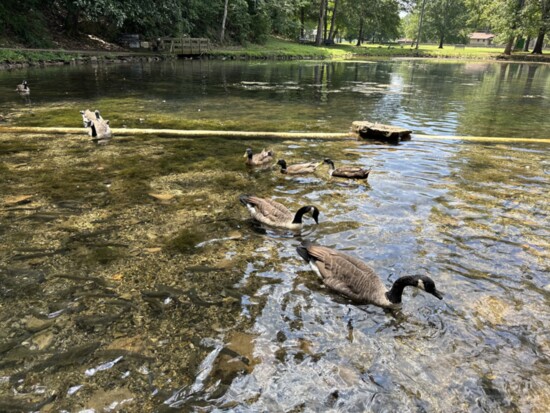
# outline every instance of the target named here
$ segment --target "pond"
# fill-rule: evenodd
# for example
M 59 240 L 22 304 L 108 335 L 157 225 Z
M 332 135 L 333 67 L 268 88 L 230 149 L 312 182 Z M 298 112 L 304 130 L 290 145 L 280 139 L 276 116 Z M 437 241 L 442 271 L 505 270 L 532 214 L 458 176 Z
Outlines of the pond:
M 550 300 L 549 159 L 547 142 L 478 142 L 417 136 L 397 146 L 350 140 L 175 139 L 152 135 L 116 137 L 107 145 L 93 144 L 83 135 L 0 134 L 0 411 L 174 411 L 307 412 L 482 411 L 543 412 L 550 403 Z M 273 131 L 346 132 L 353 120 L 372 120 L 407 127 L 419 134 L 547 138 L 550 130 L 550 67 L 545 65 L 395 61 L 370 62 L 228 62 L 184 61 L 128 65 L 64 67 L 0 73 L 0 113 L 13 125 L 81 127 L 80 109 L 99 109 L 114 127 Z M 358 306 L 326 288 L 295 251 L 304 240 L 342 250 L 369 263 L 388 287 L 402 275 L 428 274 L 445 295 L 441 301 L 416 289 L 406 289 L 401 310 L 390 312 L 371 305 Z M 325 165 L 313 175 L 289 178 L 275 168 L 249 169 L 242 158 L 246 148 L 270 148 L 290 163 L 332 158 L 337 166 L 354 165 L 373 168 L 368 183 L 330 179 Z M 256 225 L 237 198 L 244 193 L 273 198 L 295 210 L 304 205 L 316 205 L 321 212 L 318 226 L 310 219 L 298 233 Z M 32 95 L 25 101 L 13 91 L 25 77 Z

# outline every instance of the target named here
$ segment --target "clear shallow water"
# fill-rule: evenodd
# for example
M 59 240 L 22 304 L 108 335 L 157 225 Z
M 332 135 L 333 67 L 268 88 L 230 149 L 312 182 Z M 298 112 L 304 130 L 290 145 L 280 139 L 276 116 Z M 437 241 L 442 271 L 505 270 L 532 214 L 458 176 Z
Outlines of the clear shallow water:
M 353 120 L 368 120 L 408 127 L 416 133 L 451 135 L 530 137 L 547 137 L 550 129 L 550 66 L 487 62 L 453 63 L 418 60 L 404 61 L 323 63 L 315 62 L 262 62 L 242 63 L 193 61 L 121 66 L 65 67 L 0 73 L 0 114 L 13 115 L 15 123 L 39 126 L 80 126 L 78 110 L 85 108 L 98 109 L 118 127 L 165 127 L 182 129 L 311 131 L 346 132 Z M 24 77 L 29 81 L 33 105 L 22 111 L 22 100 L 14 99 L 13 89 Z
M 0 217 L 0 410 L 34 410 L 44 401 L 44 411 L 115 408 L 163 411 L 544 411 L 550 400 L 548 359 L 550 351 L 548 300 L 550 296 L 548 215 L 549 161 L 547 144 L 528 143 L 500 145 L 414 139 L 397 147 L 354 142 L 164 139 L 155 136 L 117 139 L 107 146 L 93 146 L 82 136 L 1 135 L 0 140 L 2 207 Z M 437 105 L 424 101 L 423 96 L 363 92 L 370 86 L 342 80 L 335 87 L 335 73 L 371 73 L 372 79 L 387 79 L 412 65 L 469 83 L 467 64 L 395 63 L 334 64 L 330 86 L 316 88 L 310 74 L 324 70 L 314 64 L 179 64 L 99 68 L 92 104 L 79 89 L 83 68 L 32 71 L 37 84 L 48 85 L 46 97 L 33 96 L 32 107 L 2 93 L 2 112 L 22 114 L 13 123 L 81 125 L 74 111 L 88 103 L 116 122 L 124 117 L 147 126 L 164 123 L 184 128 L 199 120 L 214 124 L 230 118 L 232 129 L 345 130 L 360 113 L 391 113 L 413 123 L 412 112 L 425 119 L 414 131 L 484 135 L 462 121 L 444 123 L 455 115 L 443 109 L 462 105 L 433 86 L 427 96 L 438 96 Z M 371 306 L 357 307 L 325 289 L 294 251 L 303 239 L 349 251 L 372 265 L 387 285 L 402 275 L 428 273 L 446 295 L 443 302 L 417 291 L 406 291 L 402 312 L 392 314 Z M 326 179 L 326 169 L 309 178 L 287 178 L 273 170 L 249 171 L 241 158 L 246 147 L 271 147 L 289 162 L 332 157 L 337 164 L 355 164 L 374 168 L 368 185 Z M 309 202 L 321 209 L 320 226 L 308 225 L 299 236 L 254 226 L 236 197 L 245 192 L 274 197 L 294 209 Z M 488 125 L 501 136 L 512 136 L 507 116 Z M 56 98 L 52 78 L 65 78 L 69 98 Z M 103 88 L 108 79 L 133 78 L 129 89 Z M 504 69 L 492 64 L 486 72 L 476 72 L 483 92 L 491 75 Z M 548 120 L 540 115 L 538 127 L 527 121 L 521 136 L 534 136 Z M 0 73 L 0 87 L 7 90 L 20 72 Z M 410 96 L 424 111 L 394 105 Z M 529 112 L 541 115 L 547 101 L 541 97 Z M 507 66 L 520 80 L 530 67 Z M 541 95 L 549 78 L 532 78 Z M 230 89 L 212 79 L 225 71 Z M 17 203 L 5 197 L 29 195 L 28 203 Z M 202 82 L 203 65 L 216 73 Z M 147 71 L 164 73 L 155 81 L 144 76 Z M 507 83 L 500 90 L 522 89 Z M 417 80 L 404 83 L 418 91 Z M 191 112 L 194 99 L 201 112 Z M 537 77 L 549 69 L 540 65 Z M 166 195 L 161 201 L 149 194 Z

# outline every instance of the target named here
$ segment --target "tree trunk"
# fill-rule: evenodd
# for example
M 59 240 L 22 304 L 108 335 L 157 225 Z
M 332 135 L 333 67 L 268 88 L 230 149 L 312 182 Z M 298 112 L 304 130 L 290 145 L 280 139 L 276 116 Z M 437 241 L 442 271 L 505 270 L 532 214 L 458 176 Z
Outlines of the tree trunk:
M 443 48 L 444 39 L 444 35 L 441 35 L 440 38 L 439 44 L 438 48 L 441 49 Z
M 529 48 L 529 44 L 531 40 L 531 36 L 528 35 L 524 44 L 523 50 L 524 52 L 528 52 Z
M 546 30 L 545 29 L 541 27 L 533 49 L 532 54 L 542 54 L 542 49 L 546 32 Z
M 514 36 L 511 36 L 508 40 L 508 41 L 505 47 L 504 54 L 510 56 L 512 52 L 512 50 L 514 43 Z
M 361 18 L 360 23 L 359 33 L 356 46 L 361 46 L 362 39 L 363 35 L 363 21 Z
M 325 42 L 328 38 L 328 0 L 325 0 L 325 7 L 324 26 L 324 30 L 323 39 Z
M 337 13 L 338 0 L 334 0 L 334 5 L 332 14 L 330 30 L 328 38 L 331 42 L 332 43 L 334 43 L 334 38 L 336 33 L 335 26 L 336 13 Z
M 300 35 L 301 39 L 304 39 L 305 35 L 305 8 L 303 7 L 301 7 L 300 14 Z
M 416 42 L 416 49 L 417 51 L 419 47 L 419 43 L 421 38 L 421 34 L 423 19 L 425 3 L 425 0 L 422 1 L 421 12 L 419 22 L 418 32 Z
M 222 43 L 224 42 L 226 23 L 228 11 L 228 4 L 229 0 L 225 0 L 223 17 L 222 22 L 221 32 L 220 37 L 220 42 Z
M 316 40 L 315 42 L 317 46 L 320 46 L 322 43 L 323 27 L 326 9 L 325 8 L 325 0 L 321 0 L 320 3 L 320 7 L 318 23 L 317 29 Z

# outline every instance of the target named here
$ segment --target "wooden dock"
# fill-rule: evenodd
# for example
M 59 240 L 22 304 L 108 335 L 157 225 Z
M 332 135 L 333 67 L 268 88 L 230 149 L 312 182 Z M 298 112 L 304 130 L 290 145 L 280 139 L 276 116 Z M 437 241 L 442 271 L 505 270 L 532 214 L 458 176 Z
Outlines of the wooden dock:
M 197 55 L 201 55 L 208 52 L 210 48 L 210 43 L 209 39 L 203 38 L 193 38 L 181 37 L 179 38 L 165 37 L 159 39 L 159 50 L 166 53 L 189 56 Z

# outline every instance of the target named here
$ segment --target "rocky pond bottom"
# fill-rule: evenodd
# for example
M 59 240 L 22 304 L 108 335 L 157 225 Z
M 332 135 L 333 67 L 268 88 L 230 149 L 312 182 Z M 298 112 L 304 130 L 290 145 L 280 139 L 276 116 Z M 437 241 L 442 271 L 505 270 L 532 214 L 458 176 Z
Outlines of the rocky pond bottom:
M 549 316 L 548 147 L 540 144 L 502 145 L 414 140 L 393 147 L 353 141 L 247 141 L 216 139 L 119 138 L 104 146 L 93 145 L 83 136 L 1 135 L 0 140 L 0 411 L 256 411 L 440 411 L 497 410 L 542 412 L 550 403 L 548 359 L 550 355 Z M 402 310 L 392 314 L 371 306 L 358 307 L 325 289 L 294 251 L 303 239 L 344 250 L 370 263 L 387 285 L 404 274 L 429 274 L 445 294 L 443 302 L 417 291 L 406 291 Z M 248 148 L 270 147 L 289 162 L 321 160 L 329 155 L 337 165 L 352 164 L 374 169 L 367 184 L 328 179 L 326 166 L 313 176 L 288 178 L 274 168 L 248 170 L 241 155 Z M 237 199 L 242 192 L 272 197 L 294 209 L 309 203 L 321 209 L 320 226 L 311 222 L 298 234 L 264 228 L 253 223 Z

